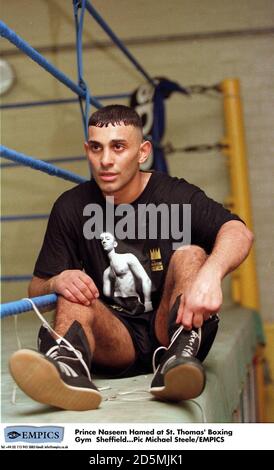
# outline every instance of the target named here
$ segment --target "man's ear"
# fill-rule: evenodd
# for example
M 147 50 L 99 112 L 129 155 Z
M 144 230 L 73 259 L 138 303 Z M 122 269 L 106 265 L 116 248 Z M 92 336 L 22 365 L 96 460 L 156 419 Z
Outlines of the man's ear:
M 152 145 L 150 141 L 146 140 L 147 141 L 142 142 L 141 146 L 140 144 L 139 157 L 138 161 L 140 165 L 141 164 L 145 163 L 152 151 Z
M 87 142 L 84 142 L 84 148 L 87 155 L 88 152 L 89 146 Z

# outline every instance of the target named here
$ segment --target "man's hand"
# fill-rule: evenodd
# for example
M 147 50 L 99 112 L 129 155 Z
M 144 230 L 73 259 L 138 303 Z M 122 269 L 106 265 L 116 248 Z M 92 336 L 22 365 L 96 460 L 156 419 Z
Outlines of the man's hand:
M 84 305 L 88 306 L 95 300 L 99 297 L 99 292 L 95 284 L 91 278 L 87 274 L 80 270 L 66 270 L 59 274 L 55 276 L 50 279 L 51 290 L 61 295 L 71 302 L 80 303 Z
M 222 298 L 223 300 L 221 285 L 221 278 L 213 270 L 209 269 L 204 266 L 200 271 L 190 287 L 182 294 L 177 316 L 176 323 L 180 323 L 187 329 L 194 327 L 198 328 L 202 326 L 203 322 L 208 319 L 212 315 L 218 313 L 219 310 L 222 304 Z
M 242 222 L 235 220 L 231 220 L 222 225 L 217 235 L 213 250 L 198 273 L 196 277 L 182 295 L 176 322 L 183 324 L 186 329 L 191 329 L 192 326 L 197 327 L 201 327 L 204 321 L 208 319 L 212 314 L 216 314 L 221 306 L 222 302 L 222 297 L 221 282 L 224 277 L 240 265 L 247 256 L 251 248 L 253 241 L 253 234 Z

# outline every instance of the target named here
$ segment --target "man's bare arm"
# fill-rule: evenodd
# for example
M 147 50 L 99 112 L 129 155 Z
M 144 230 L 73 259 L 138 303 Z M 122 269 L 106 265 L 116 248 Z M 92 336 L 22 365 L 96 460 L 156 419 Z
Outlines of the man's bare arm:
M 33 297 L 50 294 L 54 292 L 52 288 L 52 278 L 44 279 L 46 278 L 40 278 L 34 275 L 28 287 L 28 293 L 29 297 Z
M 221 282 L 225 275 L 237 268 L 246 258 L 251 248 L 254 238 L 252 233 L 241 221 L 229 221 L 222 226 L 217 235 L 213 250 L 201 268 L 193 282 L 182 296 L 177 318 L 177 323 L 182 323 L 188 330 L 193 326 L 200 327 L 207 318 L 218 312 L 222 304 L 223 297 L 222 296 Z
M 111 268 L 109 267 L 104 271 L 103 278 L 103 292 L 105 296 L 110 297 L 111 297 Z
M 130 259 L 129 264 L 131 270 L 139 281 L 141 282 L 144 296 L 145 310 L 146 311 L 152 310 L 151 295 L 151 289 L 152 283 L 150 279 L 142 265 L 140 263 L 138 259 L 133 255 L 132 255 Z
M 28 291 L 30 297 L 34 297 L 49 294 L 55 292 L 66 298 L 66 299 L 76 303 L 80 303 L 89 306 L 99 295 L 98 289 L 93 281 L 87 274 L 80 270 L 66 270 L 51 278 L 45 279 L 34 276 L 30 283 Z
M 216 273 L 222 279 L 230 272 L 237 268 L 245 259 L 248 255 L 252 246 L 254 238 L 253 234 L 242 222 L 233 220 L 226 223 L 222 226 L 217 235 L 213 250 L 211 254 L 208 258 L 204 266 L 204 267 L 213 269 Z

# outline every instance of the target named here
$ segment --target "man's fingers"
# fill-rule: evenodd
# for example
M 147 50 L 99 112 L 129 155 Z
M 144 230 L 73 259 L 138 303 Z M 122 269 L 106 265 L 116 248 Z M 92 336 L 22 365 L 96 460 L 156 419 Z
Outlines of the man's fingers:
M 200 328 L 202 326 L 204 321 L 204 317 L 202 313 L 195 313 L 193 316 L 193 326 L 197 328 Z
M 95 298 L 99 297 L 99 292 L 95 284 L 91 278 L 88 275 L 82 274 L 80 278 L 80 279 L 90 291 Z
M 77 300 L 78 302 L 87 306 L 90 305 L 90 301 L 81 291 L 75 284 L 71 284 L 68 288 L 68 289 L 71 293 Z
M 180 302 L 177 314 L 176 322 L 177 324 L 181 323 L 182 318 L 184 310 L 184 297 L 182 293 L 180 300 Z
M 54 285 L 56 292 L 62 294 L 64 297 L 73 302 L 77 302 L 87 306 L 91 304 L 95 300 L 99 297 L 99 293 L 97 288 L 92 279 L 88 275 L 84 273 L 79 270 L 66 270 L 56 277 Z
M 185 329 L 189 330 L 192 328 L 193 324 L 193 312 L 190 310 L 185 306 L 181 322 Z
M 68 300 L 75 303 L 78 303 L 78 301 L 76 297 L 72 294 L 68 288 L 66 288 L 63 293 L 62 295 Z
M 95 296 L 93 293 L 85 283 L 79 278 L 75 279 L 74 278 L 73 284 L 81 293 L 85 297 L 88 302 L 90 302 L 94 300 Z

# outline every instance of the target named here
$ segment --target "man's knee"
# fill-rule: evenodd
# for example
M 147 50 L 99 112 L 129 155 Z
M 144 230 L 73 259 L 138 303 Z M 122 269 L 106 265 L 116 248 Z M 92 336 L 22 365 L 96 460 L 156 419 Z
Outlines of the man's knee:
M 88 321 L 88 322 L 92 322 L 95 315 L 96 310 L 94 304 L 99 300 L 95 300 L 90 306 L 86 306 L 80 303 L 73 302 L 60 295 L 58 298 L 56 308 L 56 319 L 64 317 L 77 319 L 79 322 L 79 318 L 81 319 L 81 323 Z

